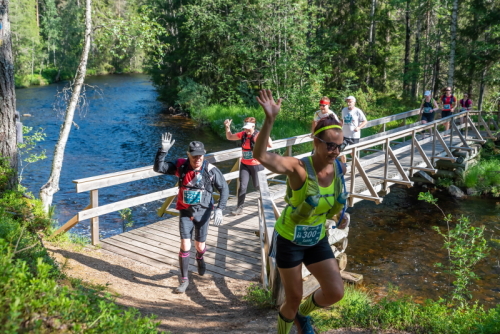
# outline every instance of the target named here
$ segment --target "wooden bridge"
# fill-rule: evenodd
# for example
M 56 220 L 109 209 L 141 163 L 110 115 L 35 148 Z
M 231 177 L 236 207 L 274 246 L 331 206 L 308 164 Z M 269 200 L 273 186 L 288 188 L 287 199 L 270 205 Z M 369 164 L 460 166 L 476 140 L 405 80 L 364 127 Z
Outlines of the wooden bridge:
M 361 139 L 360 143 L 348 146 L 342 155 L 348 155 L 349 167 L 346 177 L 350 206 L 361 200 L 370 200 L 380 204 L 392 184 L 401 184 L 411 188 L 414 179 L 433 183 L 432 175 L 438 173 L 437 164 L 444 161 L 452 164 L 476 154 L 486 139 L 498 139 L 500 112 L 489 113 L 477 111 L 469 111 L 460 113 L 422 125 L 414 121 L 420 110 L 414 110 L 370 121 L 366 127 L 377 127 L 378 133 Z M 67 231 L 79 222 L 87 219 L 91 219 L 91 240 L 94 245 L 100 243 L 103 249 L 154 266 L 178 266 L 179 237 L 177 211 L 169 208 L 179 188 L 175 187 L 100 206 L 98 204 L 98 189 L 161 175 L 153 171 L 152 166 L 141 168 L 75 180 L 77 193 L 90 191 L 90 204 L 61 227 L 55 234 Z M 243 215 L 234 216 L 227 213 L 236 207 L 236 197 L 230 197 L 222 226 L 209 228 L 207 244 L 209 250 L 206 255 L 207 274 L 218 275 L 247 280 L 260 279 L 264 286 L 271 287 L 279 305 L 283 297 L 280 281 L 273 259 L 268 257 L 269 244 L 275 222 L 284 206 L 285 185 L 283 180 L 276 179 L 277 175 L 265 170 L 261 172 L 260 193 L 255 192 L 247 195 Z M 166 198 L 165 204 L 158 211 L 160 216 L 167 212 L 170 216 L 162 221 L 99 241 L 99 216 L 112 212 Z M 212 163 L 236 159 L 233 169 L 224 176 L 228 182 L 238 178 L 241 149 L 237 148 L 205 155 L 205 159 Z M 294 146 L 312 141 L 309 133 L 299 136 L 274 141 L 271 150 L 285 149 L 285 155 L 292 156 Z M 311 277 L 304 282 L 304 295 L 309 294 L 317 288 L 317 282 Z M 450 121 L 451 128 L 447 131 L 439 131 L 439 126 Z M 387 131 L 387 123 L 396 121 L 400 124 L 396 127 Z M 431 130 L 433 135 L 423 136 L 426 130 Z M 190 270 L 196 272 L 193 258 Z M 299 159 L 310 154 L 294 155 Z M 306 277 L 309 273 L 305 269 L 302 274 Z

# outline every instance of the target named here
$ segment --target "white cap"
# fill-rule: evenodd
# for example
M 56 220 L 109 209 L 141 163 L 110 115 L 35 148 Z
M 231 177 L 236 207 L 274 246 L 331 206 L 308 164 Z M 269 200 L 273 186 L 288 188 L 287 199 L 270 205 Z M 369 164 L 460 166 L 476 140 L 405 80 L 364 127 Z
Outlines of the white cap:
M 356 102 L 356 98 L 353 96 L 349 96 L 344 100 L 354 100 L 352 101 Z
M 248 122 L 244 124 L 243 129 L 251 129 L 255 127 L 255 123 Z
M 431 95 L 431 91 L 425 91 L 424 96 L 430 96 Z

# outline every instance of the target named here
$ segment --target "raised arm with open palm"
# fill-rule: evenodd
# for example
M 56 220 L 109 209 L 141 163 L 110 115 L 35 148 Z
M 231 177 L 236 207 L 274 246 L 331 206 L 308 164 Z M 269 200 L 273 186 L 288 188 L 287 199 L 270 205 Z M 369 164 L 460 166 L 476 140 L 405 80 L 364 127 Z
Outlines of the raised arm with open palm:
M 261 90 L 256 98 L 259 103 L 262 107 L 266 116 L 265 120 L 254 147 L 253 152 L 253 157 L 260 161 L 262 165 L 274 173 L 285 174 L 289 176 L 294 173 L 299 165 L 299 160 L 292 157 L 283 157 L 277 154 L 273 153 L 267 151 L 267 145 L 274 122 L 280 110 L 282 99 L 275 101 L 270 90 Z

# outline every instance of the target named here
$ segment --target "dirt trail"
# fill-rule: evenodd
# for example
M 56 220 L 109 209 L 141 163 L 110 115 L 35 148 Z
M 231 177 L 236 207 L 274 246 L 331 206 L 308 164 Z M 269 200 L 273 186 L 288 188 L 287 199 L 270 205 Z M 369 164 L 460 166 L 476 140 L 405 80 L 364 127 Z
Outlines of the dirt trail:
M 246 289 L 252 282 L 229 278 L 222 278 L 209 276 L 201 277 L 196 273 L 190 275 L 191 283 L 186 293 L 181 295 L 172 292 L 178 286 L 177 271 L 167 266 L 160 268 L 150 266 L 92 247 L 87 247 L 78 251 L 60 248 L 47 243 L 47 248 L 69 276 L 81 279 L 86 282 L 107 286 L 108 291 L 117 295 L 117 302 L 123 305 L 138 308 L 143 315 L 156 315 L 161 324 L 159 329 L 174 334 L 183 334 L 250 333 L 275 333 L 277 312 L 273 310 L 260 310 L 243 301 Z M 330 334 L 368 334 L 374 332 L 363 330 L 340 330 L 326 332 Z M 291 333 L 296 333 L 295 327 Z

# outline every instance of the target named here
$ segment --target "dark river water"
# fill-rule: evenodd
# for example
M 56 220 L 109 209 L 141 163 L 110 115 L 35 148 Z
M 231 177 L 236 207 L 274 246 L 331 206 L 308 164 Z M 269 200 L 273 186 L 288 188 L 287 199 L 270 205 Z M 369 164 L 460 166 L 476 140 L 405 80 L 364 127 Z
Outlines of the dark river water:
M 102 96 L 90 95 L 88 111 L 83 115 L 76 115 L 75 122 L 79 128 L 73 127 L 66 149 L 60 184 L 60 191 L 55 194 L 53 203 L 56 207 L 56 217 L 61 225 L 89 204 L 89 192 L 76 194 L 73 180 L 152 165 L 163 132 L 172 132 L 176 142 L 169 155 L 174 156 L 184 156 L 187 145 L 192 140 L 203 140 L 209 153 L 235 147 L 234 143 L 220 139 L 208 129 L 197 127 L 190 119 L 167 115 L 162 104 L 156 100 L 157 93 L 146 75 L 111 75 L 86 79 L 88 84 L 98 86 L 102 91 Z M 441 212 L 436 208 L 417 199 L 420 188 L 393 187 L 391 192 L 380 205 L 365 201 L 356 204 L 352 210 L 352 223 L 349 238 L 347 271 L 364 274 L 364 286 L 379 296 L 385 296 L 390 285 L 420 301 L 444 295 L 449 288 L 449 280 L 442 270 L 433 265 L 437 262 L 446 263 L 446 250 L 442 248 L 443 240 L 431 226 L 445 227 Z M 475 226 L 486 226 L 486 237 L 491 248 L 488 258 L 479 263 L 475 270 L 482 279 L 471 286 L 473 297 L 488 307 L 496 305 L 500 299 L 500 200 L 472 198 L 461 201 L 452 200 L 445 192 L 435 191 L 434 195 L 440 199 L 438 203 L 445 212 L 458 216 L 462 214 L 470 217 Z M 53 110 L 54 96 L 63 85 L 51 85 L 17 90 L 17 108 L 21 114 L 32 114 L 23 118 L 24 125 L 45 129 L 47 139 L 39 144 L 39 149 L 45 149 L 49 158 L 29 166 L 25 169 L 23 184 L 37 196 L 40 187 L 47 181 L 51 166 L 52 155 L 62 120 Z M 157 191 L 174 186 L 176 179 L 169 176 L 162 176 L 106 188 L 99 189 L 99 205 Z M 163 200 L 131 208 L 135 226 L 140 226 L 160 220 L 155 213 Z M 100 230 L 103 238 L 119 233 L 122 229 L 121 220 L 117 212 L 100 217 Z M 89 236 L 89 221 L 84 221 L 72 229 L 73 233 Z M 223 172 L 229 171 L 233 161 L 217 164 Z

